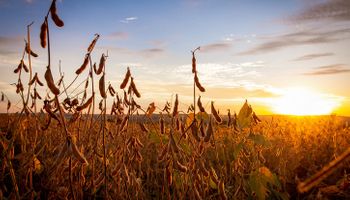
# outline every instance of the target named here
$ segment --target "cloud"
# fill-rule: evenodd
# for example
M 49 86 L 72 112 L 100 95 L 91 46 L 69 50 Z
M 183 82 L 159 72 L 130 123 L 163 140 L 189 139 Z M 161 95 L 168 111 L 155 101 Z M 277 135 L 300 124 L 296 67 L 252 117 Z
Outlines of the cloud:
M 150 48 L 138 50 L 135 50 L 127 48 L 122 47 L 110 46 L 100 46 L 99 49 L 108 50 L 115 52 L 119 54 L 132 55 L 136 56 L 140 56 L 148 58 L 154 57 L 159 55 L 165 52 L 165 49 L 161 48 Z
M 245 51 L 239 53 L 238 55 L 248 55 L 260 53 L 264 53 L 283 49 L 289 47 L 301 45 L 310 45 L 328 43 L 337 41 L 349 38 L 350 28 L 343 28 L 339 29 L 323 31 L 315 29 L 311 30 L 306 30 L 288 33 L 286 34 L 271 36 L 260 37 L 263 41 L 262 43 L 252 48 Z
M 21 43 L 24 43 L 22 39 L 21 41 L 21 37 L 17 36 L 13 37 L 0 36 L 0 46 L 11 45 L 17 45 Z
M 119 21 L 122 23 L 128 24 L 128 23 L 138 20 L 138 17 L 134 16 L 130 17 L 128 17 L 121 20 Z
M 348 73 L 350 72 L 350 68 L 347 66 L 343 64 L 333 64 L 335 65 L 330 65 L 318 67 L 314 68 L 313 70 L 309 72 L 303 73 L 303 75 L 330 75 L 335 74 Z
M 238 66 L 245 67 L 264 67 L 265 65 L 266 64 L 262 61 L 256 61 L 254 62 L 246 62 L 238 64 Z
M 204 45 L 200 47 L 201 51 L 201 52 L 206 53 L 210 52 L 223 51 L 228 50 L 231 46 L 231 44 L 227 43 L 214 43 L 210 44 Z
M 209 102 L 215 98 L 215 100 L 226 101 L 233 101 L 238 98 L 241 100 L 248 98 L 250 99 L 255 98 L 271 98 L 278 97 L 281 95 L 274 92 L 267 87 L 253 83 L 258 87 L 252 88 L 244 84 L 235 86 L 227 87 L 213 87 L 205 85 L 206 91 L 202 98 L 203 105 L 210 105 Z M 179 94 L 180 103 L 188 105 L 192 103 L 193 99 L 193 88 L 192 84 L 185 84 L 172 82 L 141 80 L 139 80 L 139 91 L 148 91 L 142 96 L 146 99 L 150 101 L 156 101 L 159 99 L 165 102 L 173 94 Z M 160 84 L 163 87 L 159 87 Z
M 157 56 L 165 52 L 165 50 L 161 48 L 150 48 L 148 49 L 144 49 L 138 52 L 141 54 L 141 55 L 148 58 L 148 57 L 152 57 Z
M 231 87 L 240 85 L 239 80 L 246 78 L 255 78 L 261 75 L 260 73 L 253 69 L 245 67 L 240 66 L 240 64 L 228 63 L 197 63 L 198 76 L 201 83 L 204 85 L 212 87 Z M 183 65 L 175 67 L 170 73 L 173 74 L 174 81 L 181 81 L 187 84 L 191 83 L 193 79 L 191 71 L 191 64 L 186 64 L 188 65 Z
M 322 57 L 326 57 L 336 55 L 333 53 L 329 53 L 331 52 L 327 53 L 313 54 L 311 54 L 305 55 L 297 58 L 293 60 L 296 61 L 301 61 L 310 60 Z
M 350 1 L 348 0 L 324 0 L 326 1 L 319 2 L 310 6 L 307 7 L 302 10 L 294 15 L 289 17 L 289 20 L 292 21 L 300 22 L 307 21 L 328 20 L 339 21 L 346 21 L 350 20 Z
M 111 33 L 108 35 L 107 36 L 108 39 L 121 40 L 123 40 L 128 39 L 129 35 L 127 32 L 115 32 Z
M 18 52 L 10 50 L 4 49 L 0 49 L 0 56 L 11 56 L 19 54 Z

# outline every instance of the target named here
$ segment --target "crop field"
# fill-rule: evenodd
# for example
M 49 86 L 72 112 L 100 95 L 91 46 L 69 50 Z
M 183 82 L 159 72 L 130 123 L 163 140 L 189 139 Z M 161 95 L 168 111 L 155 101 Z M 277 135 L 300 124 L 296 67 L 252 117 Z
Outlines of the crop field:
M 127 116 L 111 116 L 105 123 L 102 118 L 91 121 L 88 115 L 67 120 L 68 137 L 59 123 L 53 120 L 50 125 L 46 126 L 50 115 L 42 113 L 35 116 L 18 115 L 2 116 L 2 122 L 9 120 L 8 124 L 2 123 L 1 147 L 2 155 L 1 169 L 2 185 L 1 190 L 3 198 L 15 198 L 17 193 L 22 198 L 36 198 L 45 199 L 49 198 L 72 199 L 100 198 L 123 199 L 259 199 L 312 199 L 316 198 L 345 199 L 349 198 L 348 179 L 349 162 L 345 161 L 342 167 L 332 170 L 332 174 L 306 193 L 298 194 L 297 187 L 298 183 L 310 177 L 348 148 L 350 128 L 345 120 L 334 116 L 312 117 L 271 116 L 263 118 L 261 122 L 244 130 L 236 131 L 233 126 L 227 126 L 227 120 L 220 125 L 213 121 L 208 130 L 208 125 L 201 131 L 188 130 L 185 119 L 186 115 L 181 115 L 178 122 L 159 124 L 163 121 L 171 121 L 173 117 L 166 114 L 156 122 L 142 114 L 139 118 Z M 126 125 L 122 123 L 130 117 Z
M 50 28 L 64 26 L 56 7 L 56 1 L 53 0 L 40 27 L 40 46 L 47 51 L 47 65 L 44 76 L 40 77 L 32 66 L 32 61 L 38 56 L 31 47 L 31 23 L 27 27 L 27 35 L 22 56 L 13 72 L 18 78 L 15 85 L 19 103 L 12 102 L 5 92 L 1 92 L 1 104 L 7 106 L 7 113 L 0 114 L 0 199 L 224 199 L 350 199 L 350 153 L 350 118 L 333 115 L 307 116 L 279 115 L 259 115 L 246 99 L 238 110 L 219 110 L 216 101 L 202 102 L 201 96 L 206 94 L 206 85 L 202 84 L 196 57 L 201 47 L 192 50 L 188 60 L 192 67 L 191 76 L 191 91 L 193 86 L 193 100 L 186 110 L 181 107 L 181 94 L 176 94 L 171 102 L 165 101 L 164 105 L 156 105 L 153 101 L 147 107 L 143 107 L 138 103 L 147 92 L 138 90 L 137 78 L 129 67 L 125 68 L 124 78 L 114 85 L 105 78 L 108 71 L 108 52 L 101 55 L 96 64 L 91 57 L 101 36 L 96 33 L 84 50 L 85 57 L 75 72 L 76 78 L 70 82 L 65 79 L 60 67 L 60 74 L 53 74 L 51 60 L 53 53 L 49 43 L 56 39 L 50 36 Z M 19 108 L 18 113 L 9 112 L 13 106 Z M 82 83 L 77 83 L 77 77 L 85 77 Z

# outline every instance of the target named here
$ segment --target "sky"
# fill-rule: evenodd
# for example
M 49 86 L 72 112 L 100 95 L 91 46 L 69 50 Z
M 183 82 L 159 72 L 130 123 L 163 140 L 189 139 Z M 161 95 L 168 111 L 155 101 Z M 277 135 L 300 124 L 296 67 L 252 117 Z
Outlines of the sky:
M 158 107 L 163 107 L 166 101 L 173 101 L 175 94 L 179 94 L 180 106 L 185 111 L 192 101 L 193 75 L 191 71 L 192 50 L 200 46 L 200 51 L 196 51 L 198 78 L 207 91 L 199 94 L 208 111 L 212 100 L 223 114 L 228 109 L 238 112 L 246 98 L 257 114 L 288 114 L 288 110 L 300 110 L 300 113 L 312 114 L 323 109 L 327 113 L 350 116 L 350 0 L 244 0 L 220 0 L 134 1 L 130 0 L 76 1 L 57 0 L 58 14 L 65 24 L 62 28 L 57 27 L 49 20 L 52 58 L 52 69 L 55 80 L 59 78 L 58 64 L 60 60 L 65 82 L 69 84 L 75 77 L 75 71 L 82 64 L 86 50 L 96 33 L 101 35 L 92 54 L 93 61 L 98 63 L 101 53 L 108 54 L 106 65 L 106 79 L 117 89 L 123 79 L 127 67 L 129 66 L 142 97 L 137 100 L 145 109 L 149 103 L 155 102 Z M 42 80 L 47 64 L 47 50 L 40 47 L 39 35 L 40 28 L 51 2 L 50 0 L 0 0 L 0 91 L 4 92 L 13 103 L 12 112 L 19 111 L 20 99 L 13 84 L 17 81 L 18 75 L 13 73 L 22 56 L 27 25 L 34 22 L 31 28 L 31 48 L 40 56 L 33 59 L 33 69 Z M 6 102 L 1 102 L 0 112 L 6 112 Z M 76 83 L 83 81 L 87 75 L 87 70 L 78 79 Z M 46 88 L 41 87 L 37 91 L 45 97 Z M 68 93 L 74 95 L 82 90 L 69 89 Z M 23 75 L 23 80 L 27 80 L 29 75 Z M 108 98 L 109 106 L 113 98 Z

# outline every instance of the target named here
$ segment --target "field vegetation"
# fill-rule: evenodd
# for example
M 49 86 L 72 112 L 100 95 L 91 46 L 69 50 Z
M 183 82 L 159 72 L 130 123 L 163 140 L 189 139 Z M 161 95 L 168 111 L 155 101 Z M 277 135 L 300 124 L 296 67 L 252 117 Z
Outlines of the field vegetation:
M 66 82 L 62 72 L 54 77 L 52 73 L 50 38 L 49 29 L 55 26 L 63 27 L 64 23 L 60 18 L 53 0 L 41 26 L 40 40 L 41 47 L 47 49 L 48 62 L 44 77 L 40 77 L 32 68 L 32 59 L 38 56 L 31 47 L 30 23 L 27 28 L 27 37 L 22 57 L 14 71 L 18 76 L 16 91 L 21 100 L 21 112 L 1 114 L 0 133 L 0 199 L 317 199 L 350 199 L 349 163 L 346 159 L 350 153 L 348 149 L 350 144 L 348 119 L 335 116 L 257 116 L 248 101 L 244 101 L 240 110 L 223 112 L 219 112 L 214 102 L 210 102 L 208 107 L 204 107 L 201 101 L 201 95 L 205 95 L 205 85 L 201 84 L 197 71 L 196 53 L 201 49 L 197 48 L 191 52 L 193 81 L 193 104 L 186 110 L 180 110 L 181 94 L 176 94 L 173 102 L 166 102 L 162 105 L 149 104 L 148 108 L 142 108 L 138 103 L 144 91 L 137 90 L 137 79 L 129 68 L 125 69 L 125 76 L 119 85 L 110 85 L 104 77 L 108 71 L 108 53 L 102 54 L 97 64 L 92 59 L 94 48 L 100 37 L 97 33 L 85 50 L 86 54 L 76 72 L 76 78 L 71 82 Z M 8 112 L 12 105 L 6 94 L 2 93 L 1 102 L 7 104 Z M 85 75 L 85 81 L 81 84 L 76 83 L 77 78 Z M 38 88 L 46 88 L 46 94 L 39 94 Z M 113 99 L 112 104 L 107 106 L 107 98 Z M 67 91 L 80 91 L 74 96 Z M 43 106 L 38 106 L 39 102 L 43 102 Z

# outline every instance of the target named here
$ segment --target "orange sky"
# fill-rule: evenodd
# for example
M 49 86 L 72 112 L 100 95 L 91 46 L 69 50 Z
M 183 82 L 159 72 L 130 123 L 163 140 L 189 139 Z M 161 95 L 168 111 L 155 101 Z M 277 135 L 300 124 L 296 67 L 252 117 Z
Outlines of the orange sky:
M 71 1 L 57 1 L 58 13 L 65 23 L 63 28 L 57 28 L 50 22 L 52 55 L 51 59 L 54 78 L 58 79 L 58 64 L 61 59 L 66 84 L 75 78 L 75 71 L 83 61 L 86 49 L 96 33 L 101 35 L 92 56 L 93 62 L 98 62 L 102 53 L 109 54 L 106 63 L 106 80 L 117 89 L 129 65 L 142 96 L 138 102 L 146 108 L 153 100 L 160 108 L 177 93 L 183 109 L 187 110 L 193 99 L 192 95 L 191 50 L 201 45 L 201 50 L 197 52 L 197 67 L 199 80 L 207 91 L 201 94 L 203 103 L 207 105 L 212 101 L 225 113 L 227 109 L 238 111 L 246 98 L 258 114 L 290 113 L 313 114 L 335 113 L 341 115 L 350 116 L 350 66 L 350 13 L 350 2 L 346 0 L 282 1 L 208 1 L 184 0 L 167 2 L 151 1 L 144 2 L 108 1 L 102 5 L 97 2 Z M 42 80 L 47 64 L 47 50 L 40 47 L 39 35 L 40 27 L 50 3 L 46 1 L 6 1 L 0 1 L 0 27 L 7 27 L 0 30 L 0 90 L 8 96 L 13 105 L 11 112 L 17 111 L 20 106 L 20 99 L 16 93 L 14 84 L 18 77 L 13 71 L 20 61 L 26 35 L 26 26 L 32 21 L 31 33 L 32 49 L 40 55 L 33 59 L 33 69 Z M 88 73 L 86 70 L 77 80 L 77 84 L 85 79 Z M 45 97 L 46 88 L 40 86 L 37 91 Z M 1 102 L 0 112 L 6 112 L 6 102 Z M 82 90 L 74 90 L 73 86 L 68 92 L 75 95 Z M 26 82 L 29 76 L 23 73 L 22 78 Z M 93 10 L 88 16 L 85 10 Z

